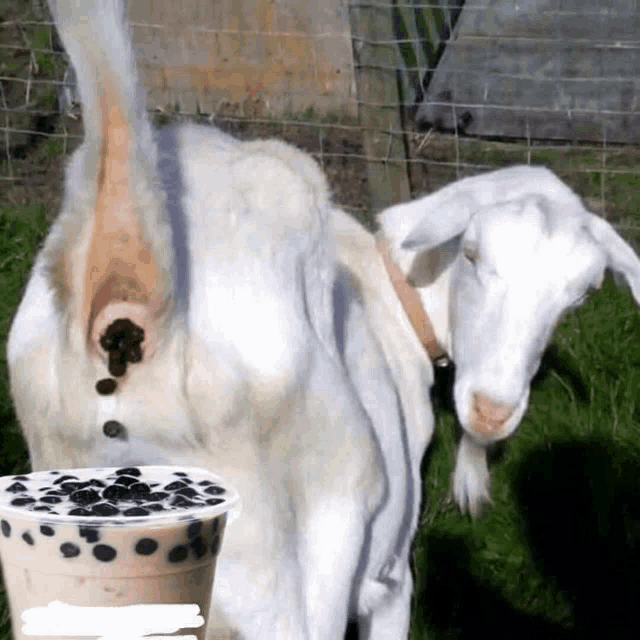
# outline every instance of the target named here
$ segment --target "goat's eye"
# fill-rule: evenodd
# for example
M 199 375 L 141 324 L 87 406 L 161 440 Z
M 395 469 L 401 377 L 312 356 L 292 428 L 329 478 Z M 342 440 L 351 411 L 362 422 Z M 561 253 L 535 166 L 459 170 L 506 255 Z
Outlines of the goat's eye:
M 474 248 L 470 247 L 465 247 L 463 250 L 463 254 L 464 256 L 470 263 L 475 265 L 477 261 L 478 257 L 477 251 Z

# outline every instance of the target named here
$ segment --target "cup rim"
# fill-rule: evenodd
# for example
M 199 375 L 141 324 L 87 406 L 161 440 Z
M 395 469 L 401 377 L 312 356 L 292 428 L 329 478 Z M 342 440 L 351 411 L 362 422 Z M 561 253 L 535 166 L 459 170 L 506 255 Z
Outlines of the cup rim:
M 119 514 L 112 516 L 95 516 L 60 514 L 54 514 L 44 511 L 35 511 L 8 504 L 4 505 L 0 504 L 0 519 L 4 514 L 36 521 L 41 524 L 67 523 L 85 526 L 118 527 L 123 525 L 159 527 L 176 520 L 186 521 L 201 518 L 214 518 L 223 514 L 228 514 L 228 521 L 236 519 L 241 509 L 241 501 L 238 493 L 225 479 L 203 467 L 176 465 L 141 465 L 137 464 L 128 466 L 144 469 L 158 469 L 203 475 L 225 488 L 224 502 L 216 505 L 208 505 L 197 507 L 156 512 L 143 516 L 123 516 Z M 21 475 L 25 476 L 49 473 L 56 470 L 61 475 L 72 475 L 95 470 L 105 477 L 126 466 L 115 467 L 80 467 L 68 469 L 52 469 L 29 473 L 0 476 L 0 492 L 15 481 L 15 477 Z

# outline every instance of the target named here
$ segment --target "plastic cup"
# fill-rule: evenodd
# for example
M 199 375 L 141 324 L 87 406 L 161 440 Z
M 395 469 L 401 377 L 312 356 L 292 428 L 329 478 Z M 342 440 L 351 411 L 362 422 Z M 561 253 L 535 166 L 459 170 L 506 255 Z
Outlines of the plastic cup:
M 136 604 L 198 604 L 205 626 L 183 632 L 204 640 L 216 565 L 228 514 L 238 515 L 239 496 L 225 481 L 204 469 L 172 466 L 141 466 L 128 468 L 129 474 L 118 468 L 97 468 L 48 471 L 0 478 L 0 558 L 9 601 L 15 640 L 34 639 L 22 633 L 22 612 L 33 607 L 48 606 L 53 600 L 76 606 L 115 607 Z M 119 510 L 115 515 L 70 515 L 71 509 L 101 512 Z M 92 485 L 73 488 L 73 484 L 92 481 L 103 482 L 107 487 Z M 110 491 L 108 500 L 101 495 L 110 485 L 122 487 Z M 136 487 L 131 477 L 148 487 Z M 75 476 L 77 480 L 59 480 L 65 476 Z M 131 475 L 136 468 L 141 476 Z

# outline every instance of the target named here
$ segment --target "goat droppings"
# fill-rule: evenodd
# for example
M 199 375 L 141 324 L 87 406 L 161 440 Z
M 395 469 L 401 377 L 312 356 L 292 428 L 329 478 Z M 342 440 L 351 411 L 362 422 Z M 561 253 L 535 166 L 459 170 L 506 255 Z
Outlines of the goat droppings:
M 112 378 L 106 378 L 99 380 L 96 384 L 96 391 L 101 395 L 110 395 L 116 390 L 117 386 L 117 381 Z
M 111 438 L 115 438 L 126 439 L 126 430 L 125 426 L 117 421 L 113 420 L 109 420 L 103 424 L 103 431 L 104 435 Z

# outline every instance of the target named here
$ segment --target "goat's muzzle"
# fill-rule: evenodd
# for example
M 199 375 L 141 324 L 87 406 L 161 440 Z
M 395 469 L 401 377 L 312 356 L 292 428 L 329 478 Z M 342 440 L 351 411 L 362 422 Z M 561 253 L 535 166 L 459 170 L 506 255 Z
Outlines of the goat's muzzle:
M 514 407 L 501 404 L 490 399 L 485 395 L 476 392 L 472 394 L 471 428 L 476 433 L 485 437 L 490 436 L 497 436 L 504 425 L 513 413 Z

